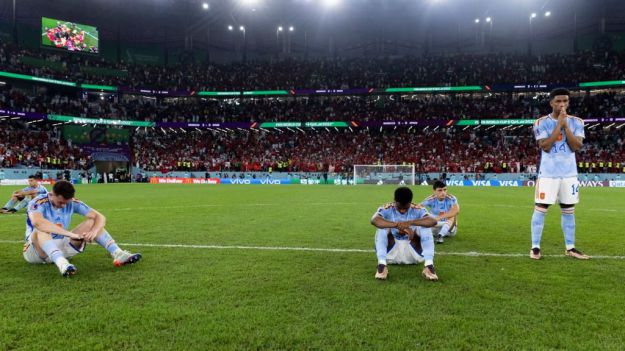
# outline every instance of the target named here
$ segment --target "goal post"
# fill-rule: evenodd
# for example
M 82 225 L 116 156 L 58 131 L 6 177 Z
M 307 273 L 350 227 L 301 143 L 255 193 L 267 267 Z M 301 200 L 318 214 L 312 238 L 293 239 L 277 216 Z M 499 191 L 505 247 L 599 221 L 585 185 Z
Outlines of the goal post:
M 402 180 L 407 185 L 415 185 L 415 165 L 411 164 L 412 165 L 354 165 L 353 170 L 353 185 L 364 184 L 393 184 L 397 185 L 402 184 Z

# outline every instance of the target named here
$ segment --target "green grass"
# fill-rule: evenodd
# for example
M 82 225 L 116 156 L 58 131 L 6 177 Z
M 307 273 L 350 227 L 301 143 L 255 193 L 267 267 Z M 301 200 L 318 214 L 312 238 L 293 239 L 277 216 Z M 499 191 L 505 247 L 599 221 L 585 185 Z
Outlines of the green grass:
M 537 262 L 524 257 L 475 257 L 444 255 L 448 252 L 483 252 L 527 255 L 529 248 L 533 188 L 452 188 L 462 207 L 458 237 L 437 248 L 436 265 L 441 281 L 433 283 L 422 280 L 419 266 L 390 266 L 388 282 L 375 281 L 374 228 L 368 223 L 377 206 L 392 199 L 393 186 L 268 186 L 118 185 L 77 186 L 78 197 L 106 215 L 108 231 L 121 243 L 226 245 L 368 249 L 372 252 L 324 252 L 232 249 L 127 247 L 144 253 L 144 260 L 133 266 L 115 268 L 103 249 L 94 245 L 73 260 L 79 273 L 70 279 L 62 278 L 54 266 L 26 264 L 20 254 L 24 229 L 24 214 L 0 216 L 0 292 L 0 350 L 110 350 L 306 349 L 363 350 L 399 349 L 508 350 L 528 349 L 617 350 L 625 345 L 625 319 L 621 318 L 625 295 L 622 286 L 623 259 L 607 258 L 579 261 L 563 257 L 564 246 L 557 207 L 549 209 L 542 246 L 544 254 L 551 255 Z M 577 247 L 591 255 L 623 256 L 625 189 L 583 189 L 577 211 Z M 429 194 L 428 187 L 413 187 L 418 201 Z M 1 187 L 0 199 L 4 201 L 15 188 Z

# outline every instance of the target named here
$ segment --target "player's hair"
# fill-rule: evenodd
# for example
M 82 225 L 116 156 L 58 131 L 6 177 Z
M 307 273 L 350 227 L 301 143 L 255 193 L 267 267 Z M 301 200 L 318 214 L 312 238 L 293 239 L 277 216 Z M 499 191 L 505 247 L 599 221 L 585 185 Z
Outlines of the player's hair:
M 413 194 L 411 190 L 407 187 L 400 187 L 395 190 L 394 196 L 394 200 L 400 204 L 401 205 L 406 205 L 411 203 L 413 198 Z
M 75 193 L 75 189 L 73 185 L 69 182 L 67 181 L 59 181 L 54 184 L 53 189 L 54 194 L 58 196 L 62 196 L 64 199 L 69 200 L 73 198 L 74 198 Z
M 30 175 L 29 174 L 28 179 L 37 179 L 35 175 Z
M 549 95 L 551 101 L 552 100 L 557 96 L 562 95 L 570 96 L 570 92 L 568 89 L 564 88 L 556 88 L 551 91 Z
M 433 184 L 433 190 L 446 187 L 446 183 L 440 180 L 436 180 Z

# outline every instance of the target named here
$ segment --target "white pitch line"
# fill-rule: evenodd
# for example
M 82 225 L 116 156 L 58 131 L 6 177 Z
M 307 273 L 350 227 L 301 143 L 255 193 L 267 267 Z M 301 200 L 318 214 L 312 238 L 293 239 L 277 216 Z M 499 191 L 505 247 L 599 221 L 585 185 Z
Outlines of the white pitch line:
M 97 210 L 104 211 L 121 211 L 144 210 L 168 209 L 187 208 L 200 208 L 223 207 L 253 207 L 276 206 L 285 206 L 285 203 L 249 203 L 245 204 L 206 204 L 184 205 L 169 206 L 151 207 L 143 207 L 121 208 L 108 208 L 110 209 L 103 208 Z M 346 205 L 368 205 L 367 203 L 359 202 L 319 202 L 315 203 L 303 203 L 301 204 L 316 206 Z
M 255 250 L 278 251 L 295 251 L 318 252 L 351 253 L 374 253 L 373 249 L 326 248 L 293 247 L 273 246 L 253 246 L 231 245 L 204 245 L 182 244 L 164 244 L 142 243 L 120 243 L 121 246 L 140 247 L 169 248 L 198 249 L 236 250 Z M 514 253 L 495 253 L 470 251 L 468 252 L 437 252 L 436 255 L 449 256 L 478 257 L 528 257 L 528 254 Z M 605 259 L 624 260 L 625 256 L 596 255 L 591 257 L 595 259 Z M 0 240 L 0 244 L 23 244 L 23 241 Z M 542 255 L 543 257 L 566 258 L 566 255 Z

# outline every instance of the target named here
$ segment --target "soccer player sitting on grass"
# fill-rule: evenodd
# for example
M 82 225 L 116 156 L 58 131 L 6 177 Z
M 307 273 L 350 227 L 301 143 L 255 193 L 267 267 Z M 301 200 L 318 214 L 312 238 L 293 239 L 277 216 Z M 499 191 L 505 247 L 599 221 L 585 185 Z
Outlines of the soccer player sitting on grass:
M 24 188 L 20 191 L 16 191 L 12 194 L 11 198 L 0 211 L 0 213 L 15 213 L 23 208 L 27 206 L 28 202 L 34 197 L 38 195 L 44 195 L 48 193 L 47 189 L 43 185 L 39 184 L 35 176 L 32 175 L 28 177 L 28 182 L 29 186 Z
M 378 261 L 377 271 L 375 275 L 375 279 L 386 280 L 388 273 L 387 264 L 416 264 L 425 261 L 425 266 L 422 274 L 428 280 L 434 281 L 438 280 L 434 267 L 434 243 L 430 227 L 436 225 L 436 220 L 430 216 L 426 209 L 419 205 L 412 203 L 413 195 L 412 191 L 406 187 L 400 187 L 395 190 L 394 197 L 395 201 L 379 207 L 371 220 L 371 224 L 377 228 L 375 239 L 375 248 Z
M 142 256 L 138 253 L 134 254 L 120 249 L 110 235 L 104 228 L 106 220 L 104 216 L 84 203 L 74 198 L 75 190 L 72 184 L 66 181 L 59 181 L 54 185 L 51 193 L 38 196 L 28 204 L 25 239 L 23 255 L 28 263 L 38 264 L 55 263 L 63 276 L 68 276 L 76 274 L 76 267 L 67 260 L 84 251 L 86 243 L 94 241 L 107 250 L 112 257 L 114 265 L 119 266 L 134 263 L 140 260 Z M 71 232 L 67 230 L 73 213 L 84 216 L 85 220 Z
M 459 211 L 459 205 L 456 197 L 448 193 L 446 185 L 443 181 L 436 180 L 433 185 L 433 194 L 422 201 L 421 204 L 422 205 L 429 209 L 430 213 L 435 216 L 437 222 L 436 226 L 432 228 L 433 235 L 435 236 L 437 244 L 442 244 L 444 241 L 444 237 L 456 235 L 458 226 L 457 222 L 457 218 Z

